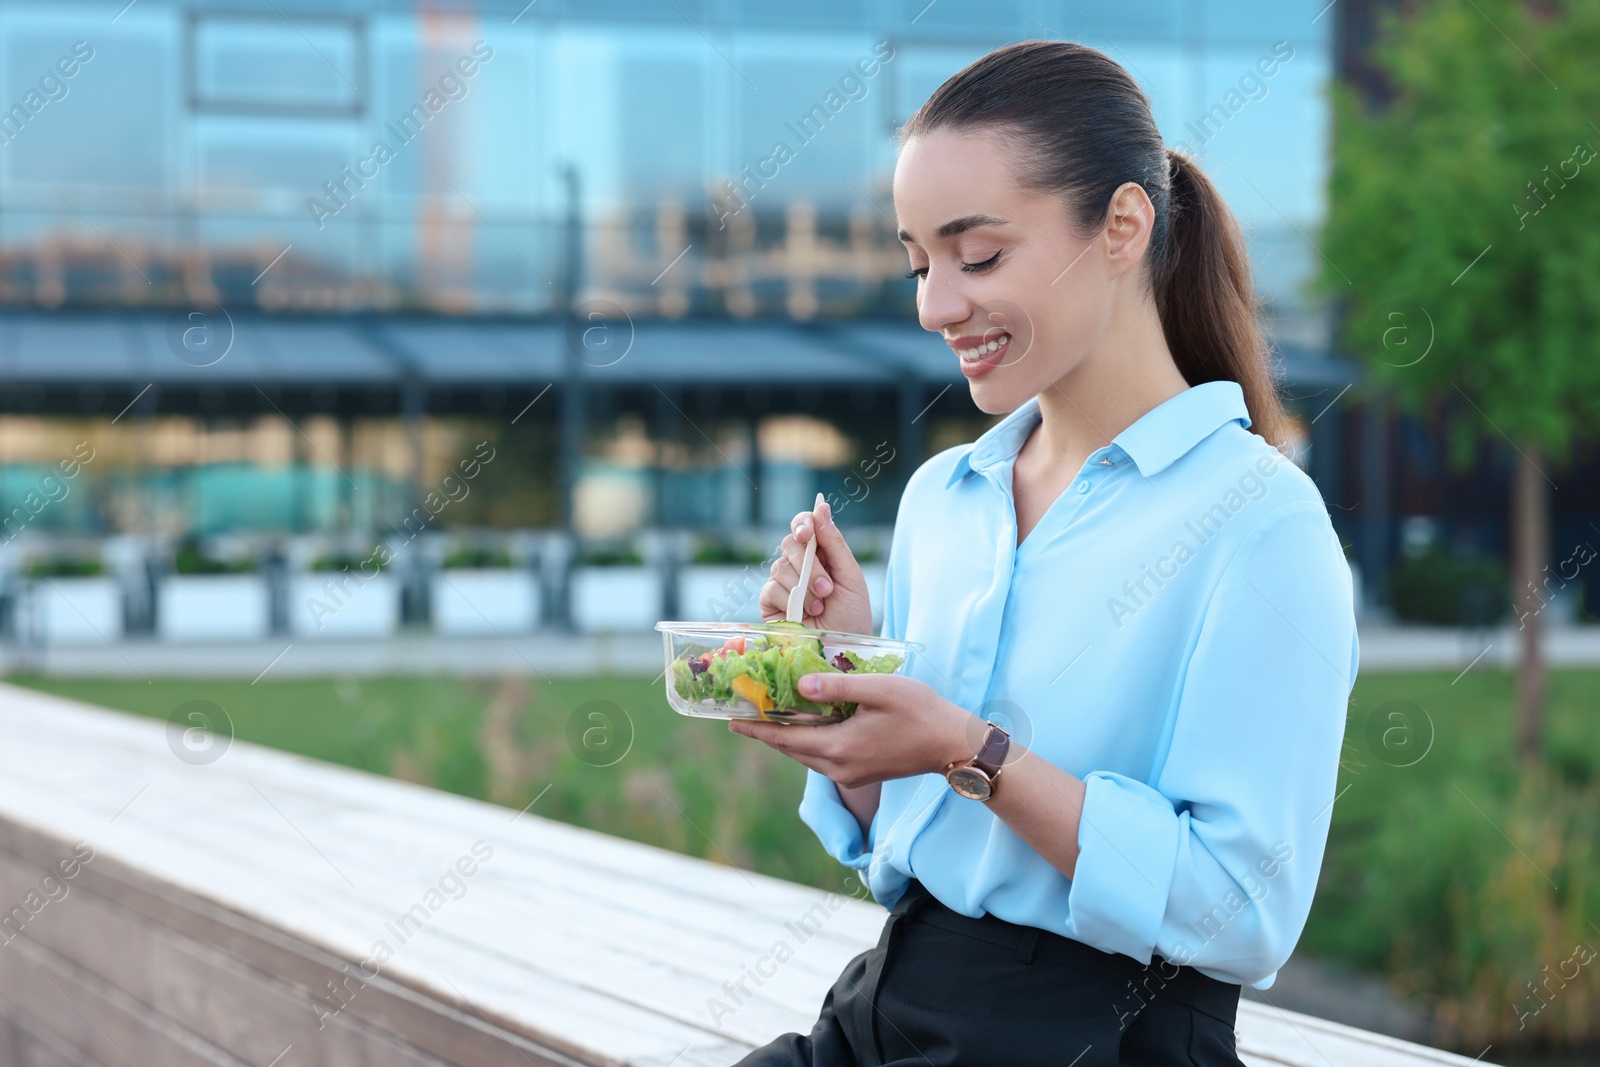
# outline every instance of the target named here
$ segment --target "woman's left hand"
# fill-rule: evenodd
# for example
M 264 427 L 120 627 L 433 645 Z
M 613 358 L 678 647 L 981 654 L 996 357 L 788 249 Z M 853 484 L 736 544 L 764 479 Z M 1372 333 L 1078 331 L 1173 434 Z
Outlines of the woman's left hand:
M 944 698 L 925 682 L 908 676 L 888 674 L 817 673 L 803 676 L 799 683 L 800 695 L 817 701 L 858 701 L 856 713 L 839 723 L 813 727 L 732 719 L 729 730 L 757 739 L 849 790 L 884 781 L 944 770 L 951 762 L 972 757 L 984 731 L 980 719 Z

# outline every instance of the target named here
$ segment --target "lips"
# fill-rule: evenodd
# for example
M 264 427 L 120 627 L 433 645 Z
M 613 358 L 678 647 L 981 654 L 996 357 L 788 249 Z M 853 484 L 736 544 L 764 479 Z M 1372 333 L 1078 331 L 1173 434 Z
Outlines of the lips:
M 997 333 L 991 332 L 987 337 L 981 336 L 962 337 L 948 343 L 958 354 L 964 371 L 975 370 L 982 366 L 998 366 L 1008 350 L 1012 338 L 1009 333 L 1002 331 Z
M 963 338 L 962 341 L 977 341 L 975 345 L 957 349 L 960 358 L 958 362 L 962 374 L 971 380 L 989 373 L 1001 365 L 1010 349 L 1012 339 L 1009 334 L 1002 333 L 986 341 L 980 338 Z
M 1012 337 L 1008 332 L 992 330 L 983 335 L 960 337 L 946 342 L 962 359 L 975 360 L 987 353 L 1001 350 Z

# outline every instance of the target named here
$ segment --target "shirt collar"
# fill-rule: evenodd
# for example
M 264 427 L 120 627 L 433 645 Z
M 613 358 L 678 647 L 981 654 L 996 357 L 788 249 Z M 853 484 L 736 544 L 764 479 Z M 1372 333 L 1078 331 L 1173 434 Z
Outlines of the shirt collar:
M 1246 428 L 1251 422 L 1241 386 L 1234 381 L 1218 380 L 1190 387 L 1151 409 L 1116 436 L 1108 450 L 1131 458 L 1145 478 L 1166 468 L 1221 426 L 1236 419 Z M 959 455 L 946 483 L 947 488 L 969 472 L 982 469 L 1015 457 L 1029 434 L 1041 418 L 1037 394 L 976 439 Z

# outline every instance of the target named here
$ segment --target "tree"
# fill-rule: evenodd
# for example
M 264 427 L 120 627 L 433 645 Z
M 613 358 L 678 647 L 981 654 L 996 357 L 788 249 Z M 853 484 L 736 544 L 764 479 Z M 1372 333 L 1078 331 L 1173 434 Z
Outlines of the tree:
M 1433 0 L 1386 12 L 1372 58 L 1389 91 L 1364 98 L 1349 84 L 1334 85 L 1334 152 L 1322 287 L 1344 302 L 1343 340 L 1365 363 L 1375 385 L 1391 390 L 1404 407 L 1444 413 L 1451 464 L 1462 471 L 1481 444 L 1506 449 L 1514 467 L 1511 507 L 1513 601 L 1522 641 L 1518 683 L 1518 745 L 1525 760 L 1540 755 L 1545 676 L 1540 646 L 1541 609 L 1560 582 L 1549 570 L 1549 501 L 1574 450 L 1600 430 L 1600 107 L 1600 0 Z

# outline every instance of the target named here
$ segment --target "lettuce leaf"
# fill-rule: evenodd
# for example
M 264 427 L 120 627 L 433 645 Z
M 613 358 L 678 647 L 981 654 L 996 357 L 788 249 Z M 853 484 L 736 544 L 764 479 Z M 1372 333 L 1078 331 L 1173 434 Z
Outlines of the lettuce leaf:
M 869 657 L 864 659 L 856 653 L 847 650 L 842 653 L 849 661 L 855 665 L 856 670 L 868 673 L 894 673 L 904 661 L 904 656 L 900 654 L 891 652 Z
M 858 704 L 848 701 L 814 701 L 800 695 L 797 688 L 800 677 L 815 673 L 844 673 L 824 656 L 821 640 L 797 635 L 768 634 L 763 645 L 756 645 L 760 638 L 752 638 L 744 653 L 713 656 L 707 669 L 695 675 L 686 660 L 675 660 L 670 672 L 676 692 L 686 701 L 714 700 L 727 703 L 738 699 L 732 688 L 733 679 L 744 675 L 764 685 L 777 711 L 799 711 L 842 718 L 853 715 Z M 903 655 L 890 652 L 866 658 L 846 650 L 843 654 L 857 671 L 868 673 L 893 673 L 904 661 Z

